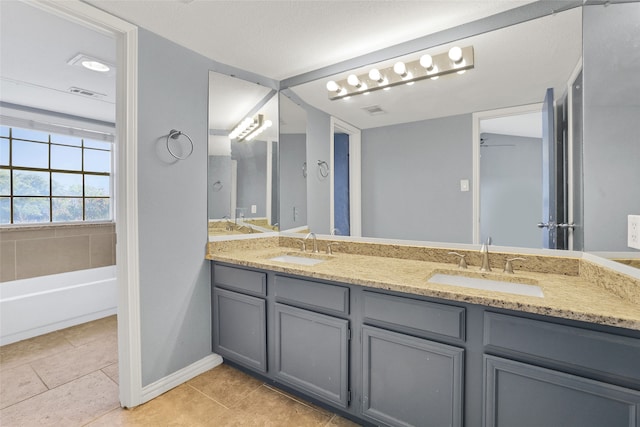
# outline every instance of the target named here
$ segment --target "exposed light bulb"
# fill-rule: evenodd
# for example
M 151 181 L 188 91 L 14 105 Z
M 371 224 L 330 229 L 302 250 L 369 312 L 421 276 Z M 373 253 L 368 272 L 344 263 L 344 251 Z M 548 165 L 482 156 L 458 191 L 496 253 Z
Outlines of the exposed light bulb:
M 273 123 L 272 122 L 271 120 L 266 120 L 264 123 L 264 125 L 266 128 L 271 127 Z
M 360 87 L 361 83 L 359 78 L 354 74 L 350 74 L 347 79 L 348 84 L 355 87 Z
M 337 92 L 340 90 L 340 86 L 334 81 L 332 80 L 328 82 L 327 81 L 326 87 L 328 91 L 333 92 Z
M 429 71 L 433 70 L 434 67 L 432 55 L 426 54 L 420 57 L 420 65 Z
M 405 66 L 404 62 L 399 61 L 394 64 L 393 68 L 394 72 L 402 77 L 406 77 L 407 75 L 406 64 Z
M 382 77 L 382 75 L 378 69 L 374 68 L 369 71 L 369 75 L 368 73 L 370 79 L 375 81 L 379 83 L 383 80 Z
M 462 54 L 462 50 L 459 46 L 454 46 L 449 50 L 448 55 L 450 60 L 457 64 L 461 62 L 463 58 Z

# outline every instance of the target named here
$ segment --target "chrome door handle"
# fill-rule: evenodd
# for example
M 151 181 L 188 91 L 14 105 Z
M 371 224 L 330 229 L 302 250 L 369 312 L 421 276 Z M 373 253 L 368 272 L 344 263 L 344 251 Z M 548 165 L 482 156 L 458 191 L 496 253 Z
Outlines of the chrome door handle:
M 546 228 L 553 229 L 557 227 L 557 224 L 554 222 L 545 223 L 541 222 L 537 224 L 538 229 L 539 228 Z
M 560 228 L 567 229 L 565 228 L 574 229 L 576 224 L 572 223 L 568 223 L 570 224 L 564 223 L 557 223 L 553 222 L 545 223 L 541 222 L 537 224 L 538 229 L 539 228 L 547 228 L 551 229 Z

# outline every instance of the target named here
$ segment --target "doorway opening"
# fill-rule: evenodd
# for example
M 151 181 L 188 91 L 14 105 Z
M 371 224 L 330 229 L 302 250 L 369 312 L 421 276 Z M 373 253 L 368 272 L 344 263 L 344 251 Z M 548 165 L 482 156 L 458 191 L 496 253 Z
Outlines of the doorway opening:
M 361 130 L 331 116 L 330 166 L 330 230 L 331 234 L 350 236 L 361 236 Z
M 488 111 L 473 114 L 473 243 L 478 244 L 491 237 L 494 244 L 502 246 L 533 247 L 541 247 L 542 243 L 540 229 L 536 226 L 540 220 L 543 195 L 542 184 L 542 103 Z

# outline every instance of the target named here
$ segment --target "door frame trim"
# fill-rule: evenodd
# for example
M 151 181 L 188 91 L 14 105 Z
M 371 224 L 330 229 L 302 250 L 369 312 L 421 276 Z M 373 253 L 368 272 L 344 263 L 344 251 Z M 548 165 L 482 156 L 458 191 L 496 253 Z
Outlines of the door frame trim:
M 116 45 L 116 62 L 118 69 L 116 80 L 116 175 L 115 212 L 117 241 L 116 246 L 116 263 L 118 294 L 118 350 L 119 372 L 119 396 L 121 407 L 132 407 L 143 403 L 141 361 L 140 304 L 137 171 L 137 145 L 138 43 L 138 27 L 99 9 L 78 0 L 60 2 L 52 0 L 35 0 L 26 3 L 63 18 L 114 38 Z
M 541 103 L 530 104 L 503 108 L 472 113 L 472 244 L 480 244 L 480 121 L 486 119 L 525 114 L 535 112 L 541 112 L 543 104 Z

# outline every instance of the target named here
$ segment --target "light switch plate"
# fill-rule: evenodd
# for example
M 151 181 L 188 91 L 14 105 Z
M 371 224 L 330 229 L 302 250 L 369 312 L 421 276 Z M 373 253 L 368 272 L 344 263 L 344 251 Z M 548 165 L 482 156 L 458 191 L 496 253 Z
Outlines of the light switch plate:
M 467 179 L 464 179 L 460 180 L 460 191 L 463 192 L 468 192 L 469 190 L 469 180 Z
M 253 214 L 257 213 L 257 205 L 251 205 L 251 213 Z
M 638 249 L 640 249 L 640 215 L 628 215 L 628 247 Z

